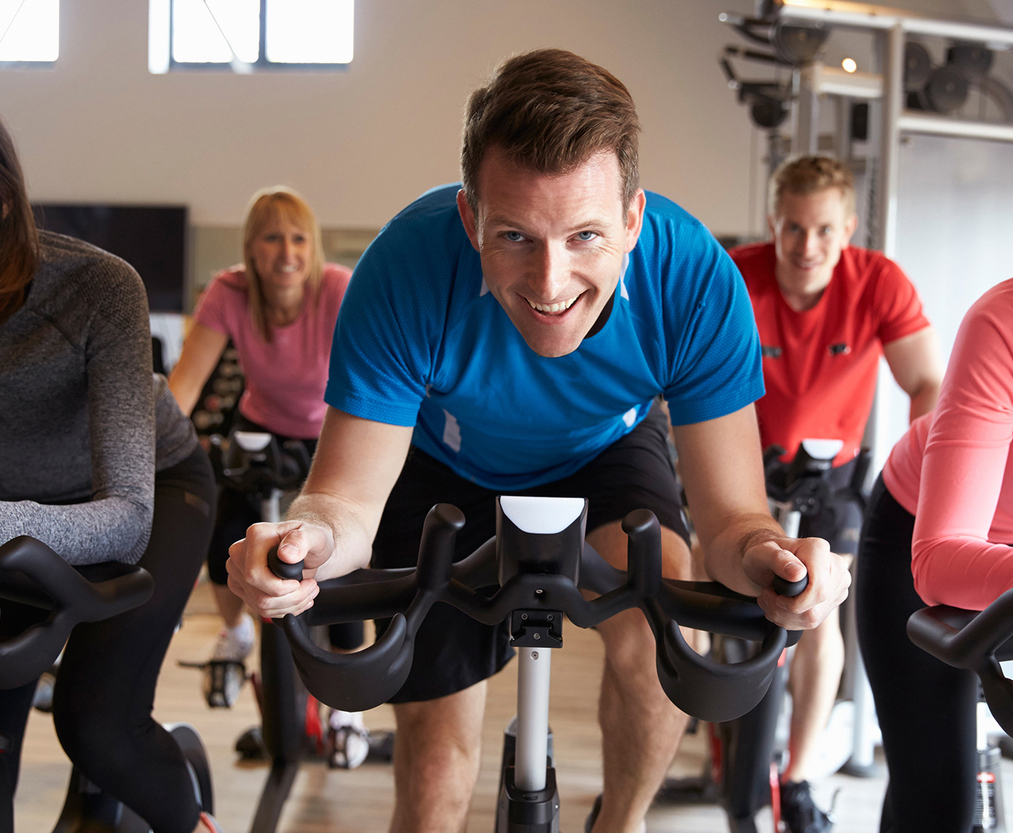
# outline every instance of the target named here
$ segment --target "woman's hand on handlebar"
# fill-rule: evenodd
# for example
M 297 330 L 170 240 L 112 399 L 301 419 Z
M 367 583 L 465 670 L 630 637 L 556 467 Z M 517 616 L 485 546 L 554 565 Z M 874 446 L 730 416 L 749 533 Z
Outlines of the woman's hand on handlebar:
M 757 600 L 768 619 L 790 630 L 805 630 L 815 628 L 846 598 L 851 581 L 847 558 L 831 553 L 828 542 L 818 538 L 776 538 L 753 546 L 746 550 L 743 560 L 743 569 L 752 581 L 764 588 Z M 779 596 L 771 586 L 775 575 L 790 581 L 796 581 L 808 573 L 808 585 L 797 597 Z
M 301 521 L 288 521 L 277 524 L 256 523 L 247 530 L 247 536 L 230 547 L 227 568 L 229 575 L 228 585 L 232 591 L 263 616 L 277 618 L 289 613 L 298 614 L 311 607 L 319 589 L 315 577 L 318 568 L 330 559 L 334 549 L 332 535 L 329 529 Z M 267 552 L 277 546 L 279 559 L 289 563 L 305 562 L 302 581 L 278 578 L 267 567 Z

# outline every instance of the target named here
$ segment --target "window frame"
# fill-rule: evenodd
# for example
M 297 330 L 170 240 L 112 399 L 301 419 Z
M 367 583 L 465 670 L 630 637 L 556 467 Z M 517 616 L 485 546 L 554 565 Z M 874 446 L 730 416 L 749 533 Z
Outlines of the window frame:
M 243 67 L 248 67 L 254 72 L 286 72 L 290 71 L 303 72 L 311 71 L 325 73 L 346 71 L 352 61 L 343 63 L 333 62 L 290 62 L 272 61 L 267 58 L 267 0 L 260 0 L 258 58 L 253 62 L 242 62 Z M 173 12 L 176 0 L 168 0 L 169 19 L 168 24 L 168 73 L 179 71 L 218 72 L 237 72 L 234 61 L 208 61 L 202 62 L 180 61 L 173 57 L 175 32 Z M 354 46 L 354 4 L 353 6 L 353 48 Z
M 59 59 L 61 42 L 60 19 L 61 19 L 60 8 L 62 0 L 56 0 L 56 22 L 57 56 L 51 60 L 0 59 L 0 70 L 37 70 L 54 69 Z M 20 13 L 24 1 L 18 7 L 14 15 L 8 23 L 8 29 Z M 0 36 L 7 36 L 7 30 L 0 31 Z

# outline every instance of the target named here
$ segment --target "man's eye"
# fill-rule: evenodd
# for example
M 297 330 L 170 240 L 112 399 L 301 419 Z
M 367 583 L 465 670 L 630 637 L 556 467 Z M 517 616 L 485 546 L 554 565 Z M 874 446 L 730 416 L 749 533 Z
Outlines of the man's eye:
M 580 231 L 576 236 L 577 239 L 584 242 L 590 241 L 594 239 L 598 236 L 596 232 L 590 231 Z
M 524 236 L 520 233 L 515 231 L 508 231 L 504 233 L 504 238 L 511 242 L 520 242 L 524 240 Z

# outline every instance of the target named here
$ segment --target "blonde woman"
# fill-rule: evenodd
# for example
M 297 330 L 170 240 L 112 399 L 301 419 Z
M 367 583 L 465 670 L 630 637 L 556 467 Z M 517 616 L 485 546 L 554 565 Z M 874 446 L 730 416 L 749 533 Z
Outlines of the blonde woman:
M 344 266 L 324 262 L 319 225 L 309 205 L 299 194 L 285 187 L 271 187 L 255 193 L 247 211 L 243 234 L 243 263 L 216 274 L 201 299 L 179 360 L 168 379 L 183 412 L 190 414 L 230 339 L 236 347 L 246 382 L 233 426 L 245 430 L 271 432 L 280 442 L 301 441 L 312 458 L 326 407 L 323 400 L 333 335 L 339 308 L 352 272 Z M 228 590 L 225 566 L 230 544 L 244 536 L 247 526 L 260 520 L 259 505 L 246 496 L 224 488 L 219 500 L 218 523 L 207 555 L 210 577 L 224 625 L 213 653 L 213 659 L 242 661 L 254 645 L 254 626 L 241 601 Z M 332 763 L 337 766 L 355 766 L 363 760 L 369 748 L 360 716 L 332 716 Z M 332 640 L 337 648 L 357 648 L 362 638 L 360 625 L 354 634 L 346 625 L 332 629 Z

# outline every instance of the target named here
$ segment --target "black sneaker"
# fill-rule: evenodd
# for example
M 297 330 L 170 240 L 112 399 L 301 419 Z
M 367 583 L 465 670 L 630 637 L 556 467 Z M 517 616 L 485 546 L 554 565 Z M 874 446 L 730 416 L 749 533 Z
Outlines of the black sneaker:
M 810 786 L 806 780 L 801 782 L 784 782 L 780 788 L 780 799 L 781 817 L 786 829 L 790 833 L 828 833 L 832 827 L 832 822 L 829 816 L 816 806 L 811 795 Z

